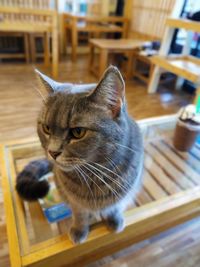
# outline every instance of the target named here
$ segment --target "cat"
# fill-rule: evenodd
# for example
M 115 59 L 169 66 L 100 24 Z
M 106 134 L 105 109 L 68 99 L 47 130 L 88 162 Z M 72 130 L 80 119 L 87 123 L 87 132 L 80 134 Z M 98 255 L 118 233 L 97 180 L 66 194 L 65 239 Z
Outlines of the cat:
M 72 213 L 72 225 L 68 235 L 74 243 L 81 243 L 86 240 L 89 232 L 89 218 L 91 214 L 100 214 L 109 228 L 120 233 L 124 228 L 124 221 L 123 212 L 134 199 L 140 183 L 143 166 L 143 144 L 140 130 L 136 122 L 128 116 L 125 98 L 125 83 L 117 67 L 109 66 L 98 84 L 78 85 L 66 83 L 58 83 L 36 70 L 41 84 L 40 92 L 44 100 L 43 106 L 38 118 L 37 129 L 42 146 L 46 152 L 47 160 L 33 161 L 17 176 L 16 189 L 21 197 L 30 201 L 43 197 L 48 193 L 49 187 L 47 180 L 40 180 L 41 176 L 53 170 L 56 185 L 64 201 L 71 205 Z

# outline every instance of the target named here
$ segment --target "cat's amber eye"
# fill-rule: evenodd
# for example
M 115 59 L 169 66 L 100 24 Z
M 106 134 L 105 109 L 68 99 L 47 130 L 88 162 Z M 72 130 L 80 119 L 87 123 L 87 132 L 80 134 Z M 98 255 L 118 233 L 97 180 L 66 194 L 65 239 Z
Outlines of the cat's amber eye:
M 49 135 L 50 133 L 50 129 L 48 125 L 43 124 L 43 131 L 47 134 Z
M 84 137 L 86 133 L 86 129 L 79 127 L 75 128 L 73 128 L 71 129 L 71 133 L 74 138 L 79 139 Z

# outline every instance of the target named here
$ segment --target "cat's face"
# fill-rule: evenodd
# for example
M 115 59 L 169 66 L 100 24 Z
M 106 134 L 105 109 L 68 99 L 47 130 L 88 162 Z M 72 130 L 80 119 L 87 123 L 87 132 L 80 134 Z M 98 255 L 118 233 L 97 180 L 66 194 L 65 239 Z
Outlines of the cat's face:
M 61 84 L 51 80 L 47 77 L 38 72 L 40 78 L 44 85 L 42 93 L 44 96 L 44 90 L 49 93 L 45 99 L 43 107 L 38 119 L 38 132 L 41 142 L 47 153 L 48 158 L 55 163 L 62 169 L 69 170 L 73 167 L 77 167 L 88 162 L 98 162 L 99 158 L 106 157 L 112 154 L 116 143 L 122 138 L 123 132 L 122 125 L 123 121 L 124 95 L 124 82 L 118 70 L 114 67 L 109 67 L 98 85 L 88 85 L 78 86 L 70 84 Z

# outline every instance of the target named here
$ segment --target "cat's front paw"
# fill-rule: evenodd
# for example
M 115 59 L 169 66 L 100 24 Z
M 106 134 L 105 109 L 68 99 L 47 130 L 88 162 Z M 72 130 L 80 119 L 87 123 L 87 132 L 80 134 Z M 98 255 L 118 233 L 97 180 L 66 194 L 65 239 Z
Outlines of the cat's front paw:
M 106 221 L 108 228 L 115 231 L 117 233 L 118 233 L 124 230 L 125 225 L 123 216 L 111 216 L 107 218 Z
M 88 228 L 80 229 L 76 228 L 72 226 L 69 233 L 69 236 L 71 240 L 74 244 L 80 244 L 84 242 L 87 238 L 89 231 L 89 229 Z

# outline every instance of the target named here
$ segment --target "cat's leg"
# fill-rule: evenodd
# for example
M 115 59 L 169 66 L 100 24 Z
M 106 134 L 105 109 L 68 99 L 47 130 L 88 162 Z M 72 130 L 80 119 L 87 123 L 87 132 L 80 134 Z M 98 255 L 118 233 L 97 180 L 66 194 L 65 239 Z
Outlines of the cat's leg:
M 125 225 L 124 222 L 123 210 L 120 208 L 114 207 L 116 208 L 110 208 L 105 210 L 101 212 L 101 215 L 104 219 L 109 229 L 111 229 L 118 233 L 119 232 L 123 231 Z
M 87 238 L 89 231 L 89 212 L 85 211 L 81 211 L 80 208 L 74 207 L 72 207 L 72 212 L 73 216 L 72 221 L 72 225 L 70 229 L 69 235 L 72 242 L 76 244 L 81 243 L 83 243 Z

